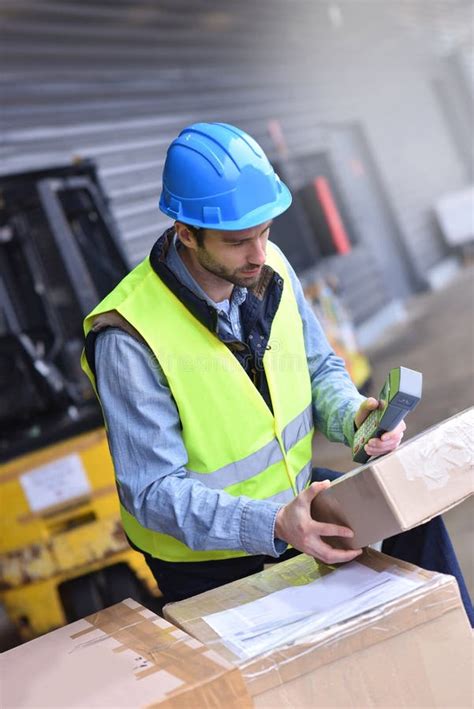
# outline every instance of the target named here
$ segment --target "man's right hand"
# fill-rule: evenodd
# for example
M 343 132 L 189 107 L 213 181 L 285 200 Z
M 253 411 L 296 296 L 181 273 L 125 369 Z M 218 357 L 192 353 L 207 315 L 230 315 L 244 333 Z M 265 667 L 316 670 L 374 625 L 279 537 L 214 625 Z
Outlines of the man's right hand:
M 362 549 L 350 550 L 335 549 L 321 539 L 326 536 L 354 537 L 353 532 L 347 527 L 326 523 L 320 523 L 311 518 L 311 502 L 318 493 L 330 486 L 330 481 L 326 481 L 313 483 L 289 503 L 279 510 L 276 517 L 275 526 L 275 537 L 286 542 L 298 550 L 328 564 L 338 563 L 351 561 L 362 553 Z

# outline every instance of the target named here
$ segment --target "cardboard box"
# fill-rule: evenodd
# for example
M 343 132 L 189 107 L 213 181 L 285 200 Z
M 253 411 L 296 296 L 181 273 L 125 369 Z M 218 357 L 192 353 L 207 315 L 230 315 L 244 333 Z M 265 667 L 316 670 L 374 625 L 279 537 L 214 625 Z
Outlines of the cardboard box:
M 208 614 L 237 607 L 290 586 L 298 586 L 316 580 L 315 593 L 321 580 L 333 571 L 303 554 L 252 576 L 181 602 L 167 605 L 164 610 L 166 617 L 239 667 L 256 707 L 458 707 L 472 707 L 472 641 L 471 630 L 461 602 L 457 585 L 452 577 L 425 571 L 368 549 L 361 558 L 362 563 L 379 572 L 395 568 L 398 575 L 420 581 L 419 587 L 397 599 L 323 629 L 311 633 L 251 659 L 242 659 L 202 618 Z
M 381 457 L 342 476 L 323 492 L 317 495 L 312 504 L 312 517 L 320 522 L 332 522 L 350 527 L 356 535 L 351 539 L 341 538 L 327 539 L 334 546 L 346 548 L 364 547 L 421 524 L 456 505 L 474 493 L 474 406 L 433 427 L 403 444 L 396 451 Z
M 239 671 L 217 654 L 133 600 L 129 599 L 116 605 L 50 633 L 0 655 L 1 707 L 61 707 L 61 709 L 75 707 L 144 707 L 159 706 L 164 709 L 174 709 L 186 707 L 248 707 L 252 705 Z

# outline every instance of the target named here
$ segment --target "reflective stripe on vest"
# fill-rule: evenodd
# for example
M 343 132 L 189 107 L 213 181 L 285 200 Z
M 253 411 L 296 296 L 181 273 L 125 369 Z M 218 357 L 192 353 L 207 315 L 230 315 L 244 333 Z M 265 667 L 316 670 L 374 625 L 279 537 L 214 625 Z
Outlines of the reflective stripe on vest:
M 259 450 L 245 458 L 219 469 L 208 473 L 199 473 L 188 469 L 187 474 L 190 478 L 198 479 L 205 485 L 211 488 L 220 489 L 236 483 L 245 481 L 257 475 L 275 463 L 281 461 L 284 457 L 278 440 L 275 438 Z M 286 426 L 282 433 L 282 439 L 287 452 L 310 432 L 313 428 L 312 411 L 312 406 L 310 405 L 290 423 Z
M 137 266 L 85 320 L 86 335 L 96 316 L 114 309 L 133 326 L 147 343 L 162 368 L 178 410 L 182 427 L 182 437 L 188 456 L 187 470 L 190 478 L 197 479 L 210 488 L 223 490 L 234 496 L 244 495 L 251 498 L 281 503 L 289 501 L 308 484 L 311 468 L 313 423 L 311 385 L 307 366 L 302 324 L 284 261 L 269 243 L 266 263 L 284 278 L 281 301 L 273 320 L 269 341 L 270 349 L 264 353 L 263 363 L 272 402 L 273 413 L 233 354 L 220 340 L 192 315 L 156 274 L 147 259 Z M 243 556 L 245 552 L 228 550 L 202 551 L 192 550 L 182 542 L 163 533 L 145 528 L 121 505 L 124 530 L 136 546 L 167 561 L 196 561 Z M 95 385 L 94 376 L 83 356 L 83 367 Z

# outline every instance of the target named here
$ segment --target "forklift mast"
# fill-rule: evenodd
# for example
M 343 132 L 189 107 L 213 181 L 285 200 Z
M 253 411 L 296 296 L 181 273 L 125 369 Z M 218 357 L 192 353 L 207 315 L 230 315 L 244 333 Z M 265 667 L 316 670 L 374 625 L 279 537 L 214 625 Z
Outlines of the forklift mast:
M 79 366 L 83 343 L 82 319 L 128 272 L 126 258 L 120 246 L 118 231 L 93 161 L 85 160 L 66 166 L 0 176 L 0 462 L 95 428 L 101 424 L 101 413 L 89 383 Z

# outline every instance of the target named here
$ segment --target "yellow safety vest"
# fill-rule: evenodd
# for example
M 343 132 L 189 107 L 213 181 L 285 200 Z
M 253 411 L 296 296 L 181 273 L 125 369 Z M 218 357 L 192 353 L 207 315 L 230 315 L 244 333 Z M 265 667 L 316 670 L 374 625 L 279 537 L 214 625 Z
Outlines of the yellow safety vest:
M 86 317 L 84 325 L 86 337 L 98 315 L 115 310 L 129 322 L 146 342 L 157 359 L 166 377 L 180 416 L 183 440 L 188 454 L 187 470 L 189 477 L 215 489 L 223 490 L 232 495 L 286 503 L 307 486 L 311 473 L 313 424 L 311 387 L 304 345 L 302 322 L 284 261 L 272 245 L 268 243 L 267 264 L 284 278 L 282 297 L 272 324 L 271 332 L 263 363 L 272 402 L 273 414 L 241 365 L 229 349 L 191 313 L 162 281 L 146 258 Z M 144 527 L 121 505 L 122 522 L 127 536 L 138 548 L 167 561 L 200 561 L 245 556 L 245 551 L 195 551 L 173 537 Z M 94 375 L 83 352 L 82 366 L 96 390 Z

